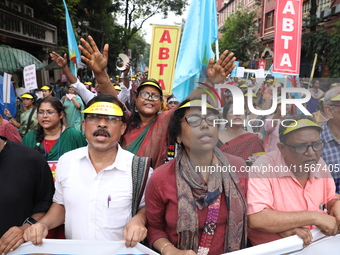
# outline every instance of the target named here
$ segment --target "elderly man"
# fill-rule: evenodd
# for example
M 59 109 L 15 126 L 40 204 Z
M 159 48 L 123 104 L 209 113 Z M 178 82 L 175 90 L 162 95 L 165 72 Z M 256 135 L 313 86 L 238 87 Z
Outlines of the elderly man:
M 279 137 L 278 150 L 267 153 L 256 160 L 252 167 L 249 180 L 247 197 L 248 209 L 249 238 L 253 245 L 256 245 L 276 240 L 280 238 L 296 234 L 302 238 L 306 247 L 313 239 L 309 230 L 318 227 L 326 235 L 334 235 L 338 233 L 338 225 L 340 221 L 340 202 L 335 197 L 335 187 L 334 182 L 324 161 L 320 156 L 325 143 L 320 139 L 321 127 L 317 125 L 311 117 L 303 115 L 294 115 L 287 118 L 284 127 L 281 123 L 279 130 Z
M 144 199 L 142 199 L 143 189 L 152 170 L 149 171 L 149 166 L 146 161 L 143 168 L 138 168 L 139 172 L 144 172 L 139 179 L 141 193 L 134 193 L 135 187 L 132 183 L 136 178 L 133 173 L 136 167 L 132 167 L 136 162 L 133 154 L 121 148 L 118 143 L 126 128 L 124 111 L 122 103 L 114 96 L 107 94 L 102 94 L 90 100 L 84 112 L 83 129 L 89 145 L 66 153 L 59 159 L 56 177 L 56 190 L 51 208 L 46 215 L 37 224 L 26 230 L 24 236 L 26 241 L 30 241 L 34 244 L 41 244 L 43 238 L 47 236 L 48 230 L 58 226 L 65 222 L 65 235 L 67 239 L 90 240 L 111 240 L 115 241 L 126 240 L 126 246 L 134 246 L 146 237 Z M 139 199 L 141 199 L 141 203 L 133 203 Z
M 329 168 L 333 176 L 336 186 L 336 192 L 340 194 L 340 87 L 334 87 L 326 93 L 323 103 L 324 107 L 324 111 L 329 119 L 326 124 L 323 125 L 323 130 L 321 133 L 321 138 L 325 143 L 325 147 L 322 152 L 322 157 L 328 165 Z

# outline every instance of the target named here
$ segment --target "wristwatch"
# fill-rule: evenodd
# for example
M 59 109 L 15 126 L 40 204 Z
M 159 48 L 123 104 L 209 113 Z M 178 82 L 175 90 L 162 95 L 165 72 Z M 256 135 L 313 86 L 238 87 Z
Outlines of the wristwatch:
M 38 222 L 34 219 L 35 218 L 29 217 L 27 218 L 26 218 L 22 225 L 24 225 L 26 223 L 30 224 L 28 225 L 32 225 Z

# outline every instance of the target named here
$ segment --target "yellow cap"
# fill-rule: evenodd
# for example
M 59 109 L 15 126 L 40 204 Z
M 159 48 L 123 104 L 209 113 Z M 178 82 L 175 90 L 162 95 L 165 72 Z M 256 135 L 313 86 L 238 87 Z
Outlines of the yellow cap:
M 117 105 L 113 103 L 107 102 L 96 102 L 81 112 L 86 113 L 90 113 L 108 115 L 121 116 L 125 115 L 123 113 L 123 110 Z
M 116 85 L 115 84 L 114 89 L 121 91 L 122 89 L 120 86 Z
M 332 98 L 331 101 L 340 101 L 340 94 L 338 94 L 338 95 Z
M 153 86 L 157 88 L 162 94 L 162 90 L 161 87 L 156 83 L 151 81 L 147 81 L 142 83 L 141 83 L 138 88 L 145 86 Z
M 92 82 L 84 82 L 85 85 L 92 85 Z
M 257 78 L 253 77 L 251 77 L 249 78 L 255 80 Z
M 136 78 L 132 77 L 134 78 L 131 78 L 132 81 L 136 80 Z
M 29 94 L 25 94 L 21 95 L 22 98 L 26 98 L 33 99 L 33 96 Z
M 51 88 L 47 86 L 44 86 L 39 89 L 43 90 L 51 90 Z
M 119 75 L 119 79 L 122 79 L 124 77 L 120 76 Z
M 324 96 L 320 98 L 319 97 L 319 101 L 324 101 Z
M 252 97 L 257 97 L 255 93 L 253 91 L 252 93 Z M 248 95 L 248 93 L 245 93 L 244 96 L 247 97 Z
M 267 82 L 274 82 L 274 79 L 269 79 L 267 80 L 265 81 Z
M 202 100 L 193 100 L 191 101 L 190 101 L 183 105 L 178 108 L 178 109 L 185 108 L 198 107 L 202 107 Z M 206 103 L 207 108 L 214 110 L 218 115 L 219 113 L 219 111 L 211 105 L 208 103 Z
M 243 84 L 238 87 L 240 88 L 247 88 L 249 87 L 245 84 Z
M 311 120 L 307 119 L 301 119 L 294 122 L 287 126 L 283 133 L 284 135 L 288 133 L 296 130 L 299 129 L 307 127 L 315 127 L 320 129 L 321 132 L 322 128 L 316 123 Z
M 253 153 L 252 156 L 260 156 L 265 154 L 268 152 L 256 152 L 258 153 Z
M 335 87 L 339 85 L 337 83 L 333 83 L 332 85 L 331 83 L 331 87 Z

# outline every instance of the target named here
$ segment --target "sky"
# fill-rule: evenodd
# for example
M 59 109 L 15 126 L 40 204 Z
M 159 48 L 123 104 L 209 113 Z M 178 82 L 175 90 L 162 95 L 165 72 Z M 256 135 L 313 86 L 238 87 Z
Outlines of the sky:
M 175 25 L 177 22 L 177 25 L 180 25 L 183 18 L 186 19 L 188 14 L 189 7 L 192 0 L 188 0 L 189 5 L 186 8 L 182 16 L 177 16 L 170 12 L 167 19 L 162 19 L 162 15 L 160 14 L 158 14 L 145 21 L 142 28 L 145 33 L 146 33 L 145 38 L 146 42 L 150 44 L 151 44 L 152 32 L 152 28 L 151 24 L 166 25 Z

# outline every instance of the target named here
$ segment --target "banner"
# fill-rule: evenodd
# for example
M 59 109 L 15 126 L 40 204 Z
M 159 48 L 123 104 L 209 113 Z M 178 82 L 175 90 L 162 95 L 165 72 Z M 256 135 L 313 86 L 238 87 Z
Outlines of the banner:
M 266 60 L 260 60 L 259 63 L 259 69 L 265 69 L 266 64 Z
M 301 44 L 302 22 L 302 0 L 277 0 L 276 2 L 275 17 L 275 21 L 274 28 L 275 26 L 274 43 L 274 53 L 273 72 L 292 74 L 298 75 L 300 71 L 300 62 Z
M 37 84 L 36 73 L 36 68 L 35 64 L 34 64 L 24 67 L 23 74 L 24 78 L 24 82 L 26 90 L 33 90 L 38 88 Z
M 7 253 L 10 255 L 24 255 L 31 254 L 58 255 L 62 254 L 83 255 L 92 255 L 96 254 L 103 255 L 155 255 L 159 254 L 155 252 L 139 243 L 135 247 L 131 248 L 127 248 L 124 241 L 104 241 L 82 240 L 72 240 L 50 239 L 43 239 L 43 246 L 34 246 L 31 242 L 25 243 L 20 246 L 15 251 Z
M 65 10 L 66 24 L 67 33 L 68 45 L 68 54 L 70 61 L 70 69 L 73 74 L 77 77 L 77 63 L 81 62 L 80 54 L 73 29 L 68 10 L 65 0 L 63 0 Z
M 10 102 L 10 98 L 11 92 L 10 94 L 11 86 L 11 81 L 12 75 L 7 73 L 4 73 L 3 88 L 3 103 L 5 104 L 9 104 Z
M 321 254 L 334 255 L 338 255 L 340 247 L 340 235 L 332 236 L 327 236 L 323 235 L 319 229 L 312 229 L 311 232 L 313 236 L 313 241 L 310 245 L 303 249 L 303 244 L 302 239 L 295 235 L 290 237 L 285 238 L 275 241 L 263 244 L 237 251 L 225 254 L 223 255 L 230 255 L 228 254 L 237 255 L 279 255 L 277 254 L 284 255 L 317 255 Z
M 181 33 L 181 26 L 157 25 L 152 25 L 152 37 L 150 53 L 148 77 L 151 78 L 156 79 L 159 83 L 163 91 L 164 95 L 172 95 L 172 84 L 173 84 L 175 68 Z

